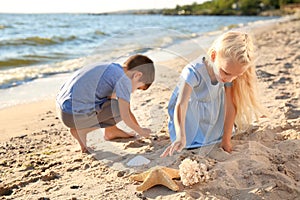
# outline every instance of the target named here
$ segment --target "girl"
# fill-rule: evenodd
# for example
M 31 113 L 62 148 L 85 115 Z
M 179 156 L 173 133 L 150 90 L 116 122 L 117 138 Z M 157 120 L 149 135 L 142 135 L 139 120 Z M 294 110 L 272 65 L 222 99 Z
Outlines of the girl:
M 261 112 L 261 107 L 257 101 L 255 92 L 256 80 L 256 76 L 253 63 L 254 59 L 254 48 L 251 37 L 246 33 L 234 31 L 230 31 L 220 36 L 213 44 L 208 52 L 208 56 L 197 60 L 193 63 L 186 66 L 181 73 L 181 83 L 175 89 L 170 100 L 168 110 L 170 116 L 169 125 L 170 138 L 172 142 L 166 149 L 161 156 L 173 155 L 174 151 L 180 152 L 184 148 L 194 148 L 217 143 L 222 139 L 221 146 L 227 153 L 232 151 L 231 139 L 234 123 L 239 131 L 251 123 L 253 114 L 257 117 Z

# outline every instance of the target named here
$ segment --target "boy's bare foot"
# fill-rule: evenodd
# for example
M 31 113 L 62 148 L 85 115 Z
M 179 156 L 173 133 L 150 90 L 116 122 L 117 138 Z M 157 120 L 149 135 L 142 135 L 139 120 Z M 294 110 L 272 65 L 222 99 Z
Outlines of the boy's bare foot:
M 98 128 L 93 127 L 93 128 L 82 129 L 78 130 L 73 128 L 70 129 L 70 131 L 73 137 L 76 139 L 80 146 L 82 153 L 88 153 L 93 151 L 92 149 L 87 147 L 86 144 L 86 139 L 87 135 L 89 132 L 94 130 Z
M 104 135 L 104 139 L 107 140 L 111 140 L 119 138 L 128 138 L 133 137 L 136 135 L 128 133 L 127 133 L 124 131 L 120 129 L 115 126 L 113 126 L 111 127 L 105 128 Z
M 84 153 L 89 154 L 95 151 L 91 148 L 89 147 L 81 147 L 81 152 Z
M 86 148 L 85 145 L 80 138 L 80 136 L 78 134 L 77 130 L 72 128 L 71 127 L 70 131 L 72 135 L 77 141 L 80 146 L 82 152 L 86 151 L 84 149 Z

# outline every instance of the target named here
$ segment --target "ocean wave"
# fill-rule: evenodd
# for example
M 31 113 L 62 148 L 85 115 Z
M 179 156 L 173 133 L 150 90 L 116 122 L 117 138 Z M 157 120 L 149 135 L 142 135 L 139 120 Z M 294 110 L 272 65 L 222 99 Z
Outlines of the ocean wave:
M 40 64 L 44 64 L 46 63 L 53 62 L 61 60 L 65 60 L 69 58 L 70 58 L 68 54 L 60 53 L 52 53 L 48 55 L 43 55 L 33 54 L 23 55 L 19 57 L 9 58 L 1 60 L 0 61 L 0 70 L 4 68 L 18 67 L 25 66 Z
M 6 25 L 0 24 L 0 30 L 8 29 L 9 28 L 13 28 L 13 26 L 11 25 Z
M 46 77 L 52 75 L 72 72 L 84 66 L 96 63 L 103 62 L 112 62 L 116 61 L 121 57 L 128 56 L 137 53 L 144 53 L 151 49 L 147 48 L 137 45 L 129 44 L 117 48 L 99 49 L 98 51 L 94 51 L 91 55 L 74 59 L 67 60 L 60 62 L 48 64 L 38 65 L 34 65 L 28 64 L 28 66 L 0 70 L 0 89 L 3 89 L 12 87 L 17 86 L 36 79 Z M 63 57 L 68 55 L 62 54 L 55 54 L 55 56 L 32 55 L 28 55 L 21 57 L 24 59 L 11 59 L 11 64 L 14 60 L 14 64 L 19 63 L 39 62 L 42 60 L 44 61 L 52 59 L 57 59 L 57 56 L 61 56 Z M 1 67 L 1 60 L 0 65 Z
M 240 23 L 236 24 L 232 24 L 222 27 L 219 28 L 223 31 L 228 31 L 228 30 L 240 28 L 244 26 L 244 24 L 243 23 Z
M 97 30 L 93 33 L 96 35 L 102 35 L 100 36 L 108 35 L 104 32 L 99 30 Z
M 20 46 L 24 45 L 35 46 L 43 46 L 59 44 L 64 42 L 69 41 L 76 40 L 77 38 L 76 36 L 72 35 L 73 36 L 65 37 L 60 37 L 56 36 L 49 38 L 35 36 L 33 37 L 22 38 L 11 40 L 4 40 L 0 41 L 0 47 L 3 46 Z
M 40 60 L 35 59 L 31 59 L 15 58 L 11 58 L 13 59 L 0 60 L 0 68 L 5 67 L 9 67 L 13 66 L 15 67 L 27 65 L 32 65 L 40 62 Z
M 48 65 L 31 66 L 25 67 L 16 68 L 5 70 L 0 70 L 0 89 L 3 89 L 12 87 L 20 85 L 29 81 L 31 81 L 35 79 L 57 74 L 70 72 L 74 71 L 78 69 L 84 64 L 85 60 L 85 58 L 78 58 L 80 59 L 75 59 L 69 60 L 54 64 Z

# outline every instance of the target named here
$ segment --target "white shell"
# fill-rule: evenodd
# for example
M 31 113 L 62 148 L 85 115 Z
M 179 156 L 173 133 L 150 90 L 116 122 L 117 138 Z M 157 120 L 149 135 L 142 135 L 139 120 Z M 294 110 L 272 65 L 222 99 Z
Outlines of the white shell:
M 150 163 L 150 160 L 142 156 L 139 155 L 135 157 L 131 159 L 131 160 L 127 162 L 127 165 L 132 167 L 135 166 L 139 166 L 146 165 Z

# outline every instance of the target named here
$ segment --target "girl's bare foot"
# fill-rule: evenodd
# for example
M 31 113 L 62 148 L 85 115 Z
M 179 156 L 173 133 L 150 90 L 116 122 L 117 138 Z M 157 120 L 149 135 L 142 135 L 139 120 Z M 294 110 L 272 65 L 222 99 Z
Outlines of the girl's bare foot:
M 115 126 L 110 127 L 106 128 L 105 127 L 104 135 L 104 139 L 107 140 L 111 140 L 119 138 L 130 138 L 136 136 L 133 134 L 131 134 L 124 131 L 120 129 Z

